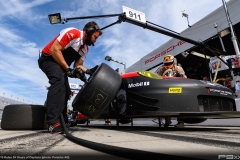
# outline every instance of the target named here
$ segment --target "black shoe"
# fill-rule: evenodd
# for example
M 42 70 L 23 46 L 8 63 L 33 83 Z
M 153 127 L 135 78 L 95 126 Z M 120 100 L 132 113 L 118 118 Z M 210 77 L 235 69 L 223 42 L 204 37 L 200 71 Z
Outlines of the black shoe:
M 165 122 L 164 127 L 168 127 L 171 123 L 172 125 L 171 118 L 167 118 L 169 117 L 165 118 Z
M 165 128 L 169 127 L 169 124 L 164 124 L 164 127 L 167 127 Z
M 183 122 L 179 122 L 174 126 L 178 128 L 183 128 L 184 127 L 184 123 Z
M 111 125 L 111 121 L 109 120 L 105 120 L 105 125 Z
M 53 134 L 58 134 L 56 133 L 62 134 L 63 132 L 63 130 L 60 123 L 58 121 L 57 123 L 49 125 L 48 131 Z

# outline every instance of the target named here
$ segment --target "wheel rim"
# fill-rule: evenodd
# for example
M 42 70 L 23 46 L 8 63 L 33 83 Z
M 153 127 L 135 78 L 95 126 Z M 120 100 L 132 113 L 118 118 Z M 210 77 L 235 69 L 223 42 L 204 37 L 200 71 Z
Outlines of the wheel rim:
M 127 98 L 126 91 L 124 89 L 120 89 L 122 90 L 119 90 L 116 96 L 116 99 L 113 101 L 112 106 L 113 110 L 118 114 L 122 115 L 125 114 L 126 109 L 127 105 Z

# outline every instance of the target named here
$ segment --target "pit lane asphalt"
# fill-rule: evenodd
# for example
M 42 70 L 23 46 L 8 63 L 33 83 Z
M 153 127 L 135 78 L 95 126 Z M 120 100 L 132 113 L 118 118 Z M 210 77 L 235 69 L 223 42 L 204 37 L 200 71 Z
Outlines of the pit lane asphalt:
M 184 157 L 203 159 L 219 159 L 219 155 L 224 156 L 234 156 L 240 160 L 240 126 L 220 126 L 196 125 L 198 126 L 187 125 L 183 128 L 175 128 L 171 126 L 168 128 L 159 128 L 159 124 L 142 121 L 134 121 L 134 125 L 133 127 L 129 124 L 116 127 L 114 119 L 111 125 L 104 125 L 104 121 L 91 121 L 90 126 L 82 125 L 69 128 L 69 133 L 74 136 L 88 141 L 98 143 L 101 148 L 109 146 L 113 149 L 117 149 L 124 154 L 124 149 L 129 149 L 133 155 L 135 150 L 142 153 L 141 157 L 136 156 L 136 159 L 146 159 L 145 154 L 150 159 L 155 158 L 152 156 L 157 156 L 157 159 L 164 159 L 169 156 L 181 156 L 177 159 L 185 159 Z M 116 156 L 102 152 L 98 150 L 85 147 L 70 141 L 65 134 L 51 134 L 44 130 L 27 131 L 5 130 L 0 130 L 0 159 L 83 159 L 126 159 L 125 156 Z

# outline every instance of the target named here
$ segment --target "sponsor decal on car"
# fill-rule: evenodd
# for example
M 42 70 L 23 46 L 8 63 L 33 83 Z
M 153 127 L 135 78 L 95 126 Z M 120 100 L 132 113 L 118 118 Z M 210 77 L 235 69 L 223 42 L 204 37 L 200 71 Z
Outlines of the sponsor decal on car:
M 216 89 L 210 89 L 209 88 L 210 92 L 218 93 L 222 95 L 232 95 L 232 93 L 227 91 L 220 90 Z
M 182 87 L 177 87 L 175 88 L 169 88 L 169 93 L 182 93 Z
M 211 82 L 209 81 L 200 80 L 201 82 L 207 85 L 212 86 L 216 86 L 226 88 L 226 87 L 220 84 Z
M 145 86 L 149 86 L 150 84 L 150 82 L 136 82 L 138 83 L 134 83 L 128 84 L 128 88 L 138 87 Z

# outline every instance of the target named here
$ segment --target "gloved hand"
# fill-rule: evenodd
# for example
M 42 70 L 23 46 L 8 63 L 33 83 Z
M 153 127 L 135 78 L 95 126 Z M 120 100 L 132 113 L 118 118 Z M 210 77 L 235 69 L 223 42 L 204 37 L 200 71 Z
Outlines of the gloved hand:
M 183 77 L 183 75 L 178 72 L 176 72 L 175 75 L 175 77 Z
M 75 68 L 73 72 L 74 77 L 77 78 L 81 79 L 83 82 L 87 82 L 87 79 L 84 72 L 81 68 Z
M 97 64 L 96 66 L 90 69 L 87 69 L 85 73 L 90 75 L 91 77 L 95 71 L 96 71 L 99 66 Z
M 87 79 L 85 75 L 85 74 L 81 68 L 77 68 L 73 69 L 69 68 L 66 70 L 65 69 L 65 73 L 68 77 L 73 78 L 78 78 L 85 82 L 87 81 Z
M 73 78 L 74 78 L 73 73 L 74 73 L 74 69 L 70 68 L 69 68 L 65 70 L 65 73 L 68 77 Z

